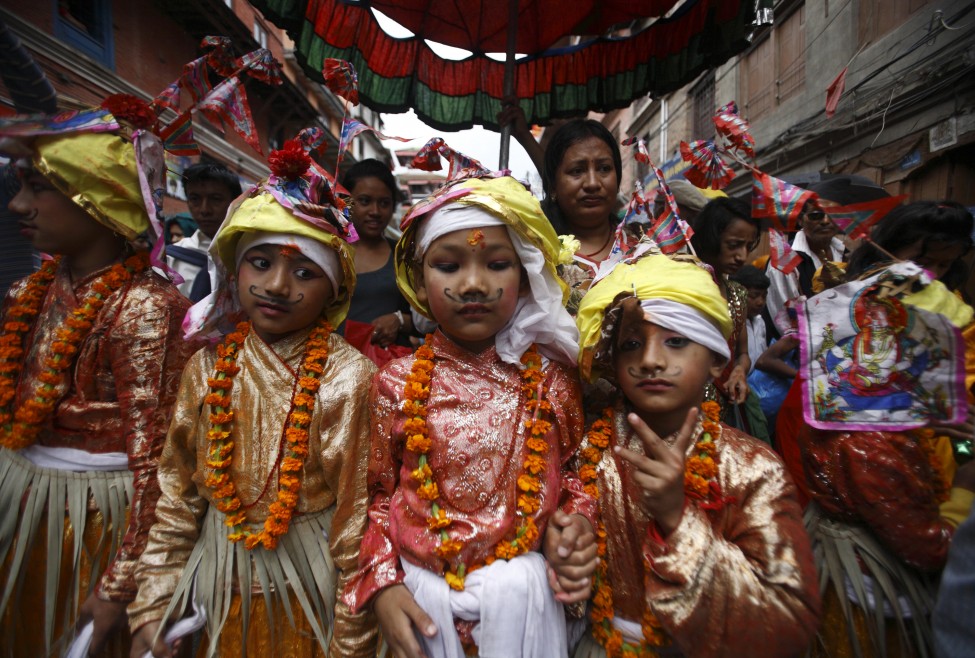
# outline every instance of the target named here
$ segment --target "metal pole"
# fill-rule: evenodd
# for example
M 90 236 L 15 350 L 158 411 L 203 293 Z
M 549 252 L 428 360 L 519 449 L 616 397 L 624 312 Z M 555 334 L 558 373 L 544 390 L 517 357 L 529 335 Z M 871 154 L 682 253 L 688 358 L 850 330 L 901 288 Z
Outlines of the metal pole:
M 514 96 L 515 56 L 519 0 L 509 0 L 509 19 L 507 36 L 505 65 L 503 87 L 503 94 L 506 99 Z M 501 135 L 499 161 L 499 170 L 508 168 L 511 128 L 510 123 L 501 127 Z

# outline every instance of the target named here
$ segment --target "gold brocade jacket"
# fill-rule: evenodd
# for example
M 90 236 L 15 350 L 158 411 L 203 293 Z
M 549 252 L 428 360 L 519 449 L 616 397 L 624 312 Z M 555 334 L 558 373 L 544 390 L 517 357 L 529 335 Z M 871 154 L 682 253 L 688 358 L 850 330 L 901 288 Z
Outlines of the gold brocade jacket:
M 502 539 L 511 535 L 517 525 L 517 479 L 521 473 L 529 431 L 524 422 L 530 418 L 521 391 L 521 370 L 500 360 L 493 346 L 478 355 L 457 345 L 438 331 L 430 343 L 435 355 L 426 419 L 433 446 L 427 455 L 441 496 L 438 502 L 452 522 L 447 531 L 451 539 L 464 543 L 458 559 L 469 565 L 483 563 Z M 363 540 L 358 572 L 344 593 L 345 601 L 355 609 L 364 609 L 381 589 L 402 582 L 404 576 L 399 557 L 439 574 L 448 565 L 435 553 L 441 539 L 427 527 L 432 503 L 416 495 L 419 483 L 409 475 L 418 467 L 418 455 L 405 450 L 404 385 L 413 363 L 412 355 L 389 363 L 377 375 L 371 395 L 373 414 L 368 484 L 371 497 L 369 528 Z M 579 383 L 573 369 L 551 361 L 543 370 L 552 427 L 545 436 L 549 449 L 535 519 L 540 535 L 532 550 L 537 550 L 549 519 L 556 510 L 581 514 L 594 522 L 595 501 L 582 491 L 581 480 L 567 465 L 582 439 L 583 423 Z
M 129 524 L 119 550 L 100 579 L 96 590 L 101 598 L 118 602 L 132 601 L 136 592 L 133 570 L 145 546 L 159 492 L 155 468 L 165 438 L 182 369 L 190 356 L 201 344 L 185 342 L 180 326 L 189 304 L 171 283 L 148 269 L 108 296 L 63 383 L 58 387 L 59 401 L 37 437 L 39 446 L 72 448 L 92 453 L 126 453 L 134 482 L 129 511 Z M 17 386 L 16 403 L 33 397 L 46 360 L 51 357 L 56 331 L 65 326 L 64 321 L 92 291 L 92 286 L 109 268 L 99 270 L 73 285 L 65 265 L 59 266 L 26 343 L 24 366 Z M 9 290 L 4 304 L 3 321 L 13 300 L 26 289 L 27 279 L 18 282 Z
M 600 514 L 606 529 L 608 569 L 616 615 L 640 624 L 647 604 L 683 655 L 698 658 L 756 655 L 770 658 L 801 655 L 817 631 L 820 609 L 817 577 L 794 486 L 778 457 L 766 446 L 724 424 L 717 445 L 718 482 L 727 501 L 717 510 L 706 510 L 688 498 L 680 524 L 664 539 L 638 503 L 643 491 L 632 479 L 632 467 L 612 452 L 616 444 L 643 454 L 642 442 L 629 429 L 624 413 L 617 409 L 613 439 L 603 456 L 598 472 Z
M 335 333 L 328 338 L 328 353 L 309 427 L 309 452 L 302 469 L 297 514 L 319 513 L 335 505 L 328 545 L 339 575 L 338 592 L 356 567 L 360 541 L 365 528 L 367 507 L 366 482 L 369 422 L 368 391 L 375 369 L 374 365 Z M 207 379 L 215 374 L 216 349 L 208 347 L 192 357 L 183 376 L 172 423 L 158 468 L 162 494 L 156 510 L 157 519 L 137 572 L 140 592 L 128 611 L 132 629 L 162 618 L 199 534 L 200 523 L 212 501 L 213 491 L 204 484 L 210 407 L 202 401 L 208 392 Z M 278 490 L 276 468 L 297 371 L 302 362 L 308 332 L 285 338 L 269 346 L 251 331 L 238 355 L 239 373 L 234 377 L 232 391 L 234 452 L 230 472 L 241 500 L 247 508 L 247 520 L 253 530 L 260 530 Z M 376 627 L 371 614 L 354 614 L 338 600 L 329 655 L 352 656 L 375 655 Z

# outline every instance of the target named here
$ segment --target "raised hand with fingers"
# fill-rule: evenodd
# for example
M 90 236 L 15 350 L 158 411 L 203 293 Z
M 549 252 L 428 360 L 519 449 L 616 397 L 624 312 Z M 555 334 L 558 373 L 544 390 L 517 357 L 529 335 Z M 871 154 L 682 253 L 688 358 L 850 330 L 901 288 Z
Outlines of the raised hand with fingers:
M 555 598 L 565 605 L 587 600 L 591 590 L 591 577 L 595 570 L 598 560 L 595 534 L 589 521 L 579 514 L 570 515 L 558 509 L 550 520 L 543 543 L 543 553 L 549 563 L 549 582 L 555 594 Z
M 380 593 L 376 598 L 374 609 L 384 637 L 396 658 L 427 658 L 414 633 L 414 628 L 425 637 L 432 637 L 436 635 L 437 629 L 432 620 L 417 603 L 405 585 L 393 585 Z
M 639 503 L 647 515 L 655 520 L 661 532 L 666 536 L 678 526 L 682 517 L 685 499 L 684 480 L 686 452 L 692 441 L 698 414 L 697 408 L 691 408 L 673 442 L 669 443 L 660 437 L 635 413 L 628 414 L 627 420 L 643 445 L 644 454 L 618 446 L 613 450 L 632 467 L 633 481 L 643 490 Z

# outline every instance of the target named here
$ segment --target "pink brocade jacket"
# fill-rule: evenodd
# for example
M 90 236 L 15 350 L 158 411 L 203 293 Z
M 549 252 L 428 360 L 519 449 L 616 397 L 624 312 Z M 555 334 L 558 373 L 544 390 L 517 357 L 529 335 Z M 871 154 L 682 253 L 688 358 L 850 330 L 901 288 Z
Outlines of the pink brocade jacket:
M 492 347 L 477 355 L 462 348 L 438 332 L 430 344 L 435 354 L 427 421 L 433 446 L 427 456 L 440 492 L 440 503 L 453 523 L 447 528 L 450 538 L 464 543 L 458 559 L 469 565 L 482 562 L 492 553 L 496 544 L 513 533 L 519 521 L 516 514 L 517 480 L 522 471 L 529 415 L 524 406 L 519 368 L 501 361 Z M 378 373 L 371 392 L 372 421 L 369 472 L 369 524 L 360 549 L 359 569 L 344 592 L 345 602 L 357 611 L 367 605 L 380 590 L 403 581 L 400 557 L 439 574 L 448 566 L 436 553 L 440 537 L 427 527 L 431 503 L 417 496 L 418 483 L 409 475 L 417 466 L 418 455 L 405 450 L 403 392 L 414 356 L 393 361 Z M 533 549 L 538 550 L 549 518 L 558 509 L 594 520 L 596 502 L 583 492 L 580 479 L 566 466 L 582 439 L 583 423 L 580 388 L 573 369 L 550 361 L 544 369 L 552 427 L 545 439 L 550 447 L 536 521 L 541 536 Z
M 137 592 L 132 572 L 145 546 L 159 495 L 156 466 L 171 418 L 172 409 L 184 364 L 202 344 L 183 341 L 181 324 L 189 303 L 170 282 L 148 269 L 109 296 L 60 388 L 58 405 L 38 436 L 38 445 L 71 448 L 92 453 L 126 452 L 134 486 L 129 509 L 129 523 L 122 545 L 98 583 L 97 592 L 105 599 L 121 602 L 131 601 Z M 92 284 L 108 270 L 103 268 L 73 285 L 62 263 L 45 298 L 32 332 L 27 337 L 24 367 L 17 386 L 17 403 L 32 396 L 58 329 L 64 326 L 64 320 L 92 291 Z M 3 319 L 14 299 L 26 288 L 26 279 L 11 287 L 4 305 Z

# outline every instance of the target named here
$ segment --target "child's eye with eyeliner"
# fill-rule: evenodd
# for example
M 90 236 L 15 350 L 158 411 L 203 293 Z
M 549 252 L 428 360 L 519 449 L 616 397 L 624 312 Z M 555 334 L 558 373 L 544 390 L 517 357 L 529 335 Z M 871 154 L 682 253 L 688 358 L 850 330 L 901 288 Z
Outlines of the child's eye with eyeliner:
M 639 349 L 641 345 L 639 341 L 632 339 L 628 339 L 621 342 L 619 348 L 620 352 L 627 352 Z
M 496 271 L 502 271 L 508 269 L 512 266 L 512 261 L 494 261 L 489 264 L 489 269 Z
M 434 263 L 430 265 L 435 270 L 446 273 L 452 273 L 458 271 L 458 265 L 454 263 Z
M 270 263 L 268 259 L 258 256 L 247 259 L 250 264 L 254 267 L 259 270 L 265 270 L 270 267 Z
M 665 339 L 665 344 L 669 347 L 685 347 L 691 342 L 688 338 L 681 336 L 673 336 Z

